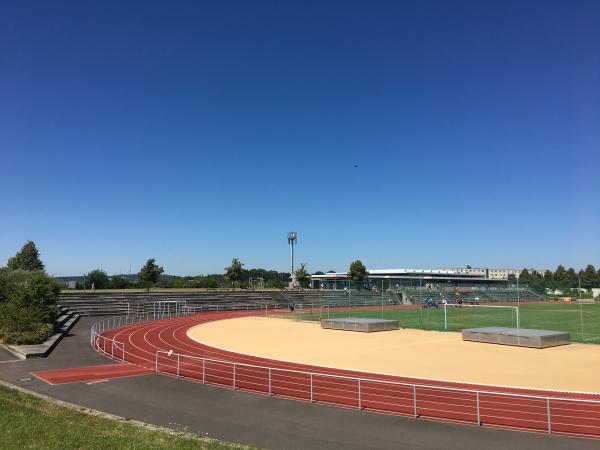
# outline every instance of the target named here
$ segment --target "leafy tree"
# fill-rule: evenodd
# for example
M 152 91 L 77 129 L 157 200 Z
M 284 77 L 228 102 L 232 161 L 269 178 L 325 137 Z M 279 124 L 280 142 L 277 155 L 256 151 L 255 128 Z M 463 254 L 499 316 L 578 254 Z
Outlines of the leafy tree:
M 282 289 L 285 287 L 285 283 L 282 280 L 278 279 L 270 279 L 265 282 L 265 287 L 269 288 Z M 290 276 L 286 277 L 289 278 L 289 277 Z
M 561 290 L 565 290 L 568 286 L 569 282 L 567 272 L 563 266 L 559 265 L 553 275 L 554 287 Z
M 518 278 L 520 284 L 529 284 L 531 277 L 529 272 L 525 267 L 520 273 Z
M 87 274 L 86 279 L 87 279 L 86 284 L 91 287 L 93 283 L 95 289 L 104 289 L 108 288 L 110 284 L 110 280 L 108 276 L 105 271 L 98 269 L 92 271 Z
M 310 275 L 306 269 L 306 265 L 305 263 L 301 263 L 300 267 L 295 273 L 295 278 L 298 283 L 299 283 L 300 287 L 305 287 L 307 283 L 308 283 L 310 279 Z
M 150 288 L 151 283 L 155 283 L 159 280 L 160 276 L 164 271 L 163 267 L 157 265 L 154 258 L 149 258 L 138 274 L 138 277 L 141 282 L 146 285 L 148 293 Z
M 596 271 L 593 265 L 588 264 L 584 271 L 580 271 L 581 283 L 582 287 L 588 289 L 595 287 L 600 284 L 600 280 L 597 275 Z
M 115 276 L 111 278 L 110 283 L 110 287 L 114 289 L 123 289 L 128 288 L 130 284 L 129 280 L 123 277 L 119 276 Z
M 359 283 L 363 283 L 368 281 L 368 273 L 366 268 L 360 260 L 356 260 L 351 263 L 347 274 L 348 278 L 351 282 Z
M 34 242 L 30 240 L 25 243 L 19 252 L 8 260 L 7 267 L 10 270 L 42 271 L 44 270 L 44 265 L 39 257 L 39 253 Z
M 231 265 L 225 268 L 226 272 L 225 278 L 232 283 L 232 288 L 235 289 L 236 283 L 239 283 L 242 279 L 244 270 L 243 267 L 243 263 L 240 262 L 238 258 L 233 258 Z
M 567 272 L 567 280 L 568 280 L 567 284 L 567 288 L 573 288 L 578 287 L 578 276 L 574 269 L 575 268 L 569 268 Z
M 543 276 L 540 272 L 533 270 L 531 273 L 529 284 L 529 288 L 536 291 L 543 292 L 544 290 L 544 280 Z

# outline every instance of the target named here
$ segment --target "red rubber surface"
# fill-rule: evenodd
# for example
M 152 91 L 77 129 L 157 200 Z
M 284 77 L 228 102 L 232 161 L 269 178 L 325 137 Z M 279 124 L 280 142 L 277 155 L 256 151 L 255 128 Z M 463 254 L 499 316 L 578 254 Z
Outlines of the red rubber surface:
M 102 365 L 68 369 L 63 369 L 48 371 L 32 372 L 33 375 L 45 381 L 50 384 L 61 384 L 77 382 L 85 382 L 101 380 L 122 377 L 146 374 L 155 372 L 148 368 L 130 364 L 111 364 L 109 365 Z
M 311 375 L 302 372 L 314 372 L 312 401 L 344 407 L 365 409 L 394 414 L 415 415 L 414 395 L 416 391 L 416 415 L 420 417 L 477 424 L 477 397 L 479 397 L 480 413 L 479 422 L 483 425 L 548 432 L 547 410 L 550 405 L 551 417 L 550 426 L 553 433 L 600 437 L 600 395 L 509 388 L 427 380 L 335 369 L 285 362 L 241 354 L 218 349 L 191 340 L 186 333 L 192 326 L 212 321 L 258 314 L 255 310 L 227 312 L 205 313 L 199 315 L 130 325 L 105 332 L 103 336 L 123 344 L 126 361 L 154 371 L 197 381 L 234 388 L 238 389 L 307 401 L 311 401 L 310 382 Z M 489 392 L 527 395 L 535 397 L 518 397 L 495 394 Z M 114 357 L 122 359 L 121 347 L 117 345 Z M 174 355 L 161 354 L 157 360 L 156 353 L 158 351 L 173 351 Z M 234 366 L 230 362 L 260 366 L 256 367 Z M 477 390 L 481 393 L 457 391 L 452 388 Z M 598 401 L 591 403 L 577 402 L 573 399 L 584 399 Z M 417 387 L 394 384 L 392 382 L 417 384 Z M 358 380 L 335 377 L 362 377 L 359 387 Z M 204 361 L 198 358 L 218 359 L 222 361 Z M 269 370 L 271 374 L 271 386 L 269 386 Z M 549 402 L 543 397 L 553 397 Z M 359 388 L 361 393 L 359 406 Z

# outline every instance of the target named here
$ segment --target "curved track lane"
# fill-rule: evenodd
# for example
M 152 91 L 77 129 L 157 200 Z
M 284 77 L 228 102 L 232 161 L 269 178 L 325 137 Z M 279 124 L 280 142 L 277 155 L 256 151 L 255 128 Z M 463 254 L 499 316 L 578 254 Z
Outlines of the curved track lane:
M 572 399 L 600 400 L 600 395 L 509 388 L 419 379 L 321 367 L 281 361 L 241 354 L 211 347 L 190 339 L 186 333 L 192 326 L 217 320 L 256 315 L 256 311 L 234 311 L 209 313 L 130 325 L 105 332 L 103 336 L 123 344 L 126 361 L 166 374 L 196 381 L 259 393 L 352 408 L 357 408 L 395 414 L 411 415 L 435 419 L 546 432 L 570 434 L 600 437 L 600 402 L 576 402 Z M 114 355 L 122 359 L 120 345 Z M 548 424 L 548 408 L 551 418 Z M 479 418 L 476 410 L 479 403 Z

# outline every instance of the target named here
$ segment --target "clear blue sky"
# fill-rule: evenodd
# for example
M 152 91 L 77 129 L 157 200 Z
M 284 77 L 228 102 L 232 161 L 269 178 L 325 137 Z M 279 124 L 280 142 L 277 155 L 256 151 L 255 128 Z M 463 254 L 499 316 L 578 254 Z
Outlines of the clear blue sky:
M 600 265 L 600 1 L 282 2 L 241 1 L 185 2 L 33 2 L 21 0 L 4 2 L 0 16 L 0 265 L 29 238 L 37 243 L 49 273 L 69 276 L 99 267 L 111 273 L 138 269 L 148 257 L 155 257 L 171 275 L 219 272 L 236 256 L 249 267 L 288 269 L 287 230 L 299 232 L 297 262 L 307 262 L 309 270 L 346 270 L 350 261 L 359 257 L 371 268 L 466 266 L 537 267 Z

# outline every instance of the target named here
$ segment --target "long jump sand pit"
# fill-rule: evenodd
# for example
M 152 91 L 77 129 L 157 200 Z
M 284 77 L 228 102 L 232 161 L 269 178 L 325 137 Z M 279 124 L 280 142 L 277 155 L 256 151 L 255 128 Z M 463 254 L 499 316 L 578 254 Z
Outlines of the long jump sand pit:
M 205 323 L 192 328 L 187 332 L 190 338 L 207 345 L 234 352 L 273 359 L 319 366 L 409 377 L 500 386 L 574 392 L 600 393 L 600 345 L 580 344 L 542 349 L 517 347 L 462 341 L 460 333 L 427 331 L 408 329 L 375 333 L 350 333 L 338 330 L 322 329 L 318 323 L 299 322 L 283 319 L 259 317 L 245 317 Z

